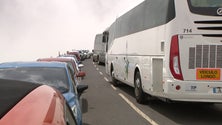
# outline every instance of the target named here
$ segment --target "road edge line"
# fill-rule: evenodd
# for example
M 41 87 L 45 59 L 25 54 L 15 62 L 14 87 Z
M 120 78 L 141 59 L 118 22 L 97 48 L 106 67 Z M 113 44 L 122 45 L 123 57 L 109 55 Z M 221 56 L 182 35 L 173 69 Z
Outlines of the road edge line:
M 126 98 L 123 94 L 119 93 L 119 96 L 121 96 L 133 109 L 146 120 L 151 124 L 154 125 L 159 125 L 157 123 L 144 113 L 138 108 L 130 101 L 128 101 L 130 100 Z

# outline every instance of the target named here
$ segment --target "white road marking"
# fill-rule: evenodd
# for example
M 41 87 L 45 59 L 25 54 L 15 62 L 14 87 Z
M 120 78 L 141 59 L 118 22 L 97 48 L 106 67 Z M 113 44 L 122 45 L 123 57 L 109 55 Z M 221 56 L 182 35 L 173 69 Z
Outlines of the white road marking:
M 105 81 L 109 82 L 109 80 L 105 77 L 104 76 Z
M 144 113 L 138 108 L 130 101 L 128 101 L 130 100 L 126 98 L 123 94 L 119 93 L 119 96 L 121 96 L 133 109 L 146 120 L 151 124 L 154 125 L 159 125 L 157 123 Z
M 117 88 L 112 85 L 110 86 L 115 90 L 117 90 Z
M 99 71 L 100 75 L 104 75 L 102 74 L 104 73 L 100 72 Z
M 99 70 L 99 68 L 96 68 L 96 70 Z

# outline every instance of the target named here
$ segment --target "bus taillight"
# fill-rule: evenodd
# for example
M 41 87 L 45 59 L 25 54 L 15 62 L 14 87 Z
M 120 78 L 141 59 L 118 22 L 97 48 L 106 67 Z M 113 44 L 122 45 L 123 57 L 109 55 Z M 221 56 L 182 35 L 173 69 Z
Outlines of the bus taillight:
M 183 76 L 181 70 L 180 62 L 179 47 L 178 39 L 178 35 L 176 35 L 172 37 L 170 51 L 170 69 L 172 74 L 174 78 L 179 80 L 183 80 Z

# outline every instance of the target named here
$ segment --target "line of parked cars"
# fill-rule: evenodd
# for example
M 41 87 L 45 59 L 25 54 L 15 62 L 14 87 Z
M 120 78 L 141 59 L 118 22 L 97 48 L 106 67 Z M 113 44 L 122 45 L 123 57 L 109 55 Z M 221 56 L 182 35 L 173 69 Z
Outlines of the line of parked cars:
M 39 122 L 42 121 L 41 125 L 49 124 L 68 125 L 66 124 L 72 125 L 69 123 L 80 125 L 82 125 L 82 121 L 81 102 L 80 97 L 83 92 L 89 87 L 87 85 L 80 83 L 80 79 L 86 76 L 85 72 L 81 71 L 83 64 L 81 64 L 74 58 L 72 56 L 68 57 L 45 58 L 41 58 L 36 61 L 30 62 L 8 62 L 0 64 L 0 89 L 7 90 L 12 89 L 12 92 L 6 92 L 7 94 L 1 94 L 0 98 L 10 98 L 5 100 L 9 102 L 11 107 L 7 107 L 7 102 L 0 102 L 0 107 L 1 104 L 6 105 L 6 108 L 1 106 L 2 112 L 0 110 L 0 117 L 5 119 L 0 119 L 0 124 L 3 123 L 8 124 L 12 124 L 9 119 L 16 115 L 20 116 L 20 114 L 28 115 L 32 121 L 34 118 L 36 122 L 30 123 L 33 125 L 40 125 Z M 23 107 L 28 107 L 29 104 L 29 109 L 27 109 L 31 114 L 25 114 L 24 110 L 18 108 Z M 29 124 L 27 123 L 22 123 L 23 116 L 16 118 L 17 122 L 23 124 Z M 41 116 L 35 117 L 34 113 Z M 22 112 L 14 112 L 14 110 L 18 110 Z M 58 119 L 58 123 L 54 123 L 56 122 L 57 117 Z M 9 99 L 10 100 L 14 103 L 10 103 Z M 28 102 L 28 104 L 26 103 L 23 105 L 24 102 Z M 46 103 L 43 104 L 44 99 Z M 13 86 L 7 86 L 11 84 Z M 14 92 L 15 96 L 12 96 Z M 1 91 L 2 92 L 4 93 L 5 91 Z M 17 107 L 15 106 L 20 105 Z M 65 116 L 61 117 L 58 116 Z
M 84 61 L 86 59 L 92 58 L 91 57 L 93 53 L 88 50 L 74 50 L 70 51 L 66 51 L 68 52 L 65 54 L 64 55 L 68 54 L 66 55 L 75 55 L 77 57 L 78 61 Z

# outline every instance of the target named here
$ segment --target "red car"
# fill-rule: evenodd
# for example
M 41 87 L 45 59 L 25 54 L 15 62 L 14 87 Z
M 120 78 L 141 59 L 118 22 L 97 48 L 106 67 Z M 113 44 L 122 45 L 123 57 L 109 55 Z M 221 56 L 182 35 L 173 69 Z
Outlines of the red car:
M 75 55 L 78 61 L 81 61 L 80 53 L 77 51 L 70 51 L 72 52 L 68 51 L 67 50 L 67 55 Z
M 79 64 L 76 64 L 74 60 L 71 58 L 55 57 L 57 58 L 41 58 L 36 61 L 43 61 L 52 62 L 50 61 L 64 62 L 68 63 L 71 67 L 73 67 L 72 71 L 73 70 L 76 77 L 81 77 L 81 78 L 85 77 L 86 73 L 84 71 L 80 71 L 78 65 Z
M 10 80 L 6 80 L 0 79 L 0 125 L 65 125 L 70 124 L 76 125 L 76 122 L 74 116 L 71 111 L 68 105 L 62 95 L 56 90 L 49 86 L 27 82 L 16 81 Z

